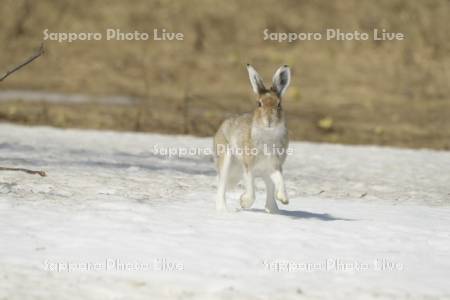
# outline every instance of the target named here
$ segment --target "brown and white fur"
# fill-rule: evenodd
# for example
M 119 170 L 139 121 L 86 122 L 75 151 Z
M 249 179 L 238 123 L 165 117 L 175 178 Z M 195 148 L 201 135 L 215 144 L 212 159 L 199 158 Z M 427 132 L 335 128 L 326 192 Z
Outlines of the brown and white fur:
M 288 132 L 282 108 L 282 97 L 290 82 L 290 68 L 285 65 L 279 68 L 274 74 L 271 88 L 267 90 L 262 79 L 252 66 L 246 65 L 253 90 L 257 96 L 257 106 L 254 112 L 240 115 L 226 119 L 222 124 L 214 137 L 214 147 L 215 161 L 218 173 L 218 190 L 216 202 L 217 211 L 227 210 L 225 195 L 227 189 L 231 188 L 243 178 L 245 185 L 245 191 L 240 198 L 240 204 L 242 208 L 250 208 L 255 200 L 254 178 L 260 177 L 264 180 L 266 187 L 266 201 L 265 208 L 267 212 L 274 213 L 278 212 L 277 200 L 284 204 L 289 204 L 282 174 L 282 166 L 286 158 L 288 143 Z M 271 151 L 275 148 L 279 151 Z

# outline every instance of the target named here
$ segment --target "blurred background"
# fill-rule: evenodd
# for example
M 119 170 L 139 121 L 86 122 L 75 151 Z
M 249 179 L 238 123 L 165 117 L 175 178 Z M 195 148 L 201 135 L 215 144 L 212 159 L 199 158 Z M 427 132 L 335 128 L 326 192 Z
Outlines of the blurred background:
M 254 110 L 255 103 L 245 67 L 245 63 L 252 63 L 268 84 L 276 68 L 283 64 L 289 64 L 293 71 L 293 80 L 284 100 L 292 140 L 354 144 L 373 144 L 417 148 L 450 149 L 450 49 L 449 32 L 450 0 L 413 1 L 409 0 L 345 0 L 341 1 L 315 0 L 252 1 L 244 0 L 210 1 L 205 0 L 177 1 L 65 0 L 1 0 L 0 21 L 0 72 L 5 72 L 32 54 L 40 46 L 45 28 L 52 32 L 101 32 L 104 36 L 107 28 L 116 28 L 124 32 L 138 31 L 152 33 L 154 28 L 184 33 L 184 41 L 76 41 L 71 43 L 45 42 L 45 55 L 0 83 L 0 121 L 32 125 L 137 131 L 211 136 L 228 115 Z M 302 41 L 291 43 L 265 42 L 263 32 L 266 28 L 273 32 L 324 32 L 328 28 L 338 28 L 344 31 L 372 32 L 374 28 L 406 34 L 404 41 Z

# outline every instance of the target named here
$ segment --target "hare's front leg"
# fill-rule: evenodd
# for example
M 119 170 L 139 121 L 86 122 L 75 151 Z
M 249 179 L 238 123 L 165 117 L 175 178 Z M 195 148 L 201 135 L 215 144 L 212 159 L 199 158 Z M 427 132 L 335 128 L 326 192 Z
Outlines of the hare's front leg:
M 218 189 L 216 201 L 216 210 L 219 211 L 227 211 L 225 195 L 226 191 L 229 172 L 231 160 L 231 155 L 228 153 L 224 153 L 222 157 L 219 158 L 219 164 Z
M 266 212 L 271 213 L 278 213 L 279 211 L 277 204 L 275 200 L 275 187 L 270 177 L 268 176 L 264 177 L 264 179 L 266 187 L 266 201 L 265 208 Z
M 285 187 L 284 180 L 282 175 L 281 170 L 275 170 L 270 176 L 275 186 L 275 198 L 284 204 L 288 204 L 289 202 L 286 192 Z
M 254 176 L 250 168 L 244 168 L 244 178 L 246 191 L 241 195 L 240 200 L 240 204 L 242 208 L 246 209 L 250 208 L 253 204 L 255 200 Z

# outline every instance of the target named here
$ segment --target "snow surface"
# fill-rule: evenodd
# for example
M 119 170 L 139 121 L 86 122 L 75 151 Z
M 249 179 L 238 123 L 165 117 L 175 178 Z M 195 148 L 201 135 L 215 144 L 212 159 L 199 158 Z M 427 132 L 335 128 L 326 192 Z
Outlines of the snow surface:
M 387 148 L 303 143 L 291 143 L 294 154 L 287 159 L 284 174 L 291 203 L 277 216 L 263 213 L 265 195 L 260 182 L 254 209 L 229 213 L 216 213 L 214 200 L 216 185 L 215 172 L 210 155 L 193 155 L 171 159 L 153 150 L 169 147 L 211 147 L 211 139 L 185 136 L 70 130 L 0 124 L 0 165 L 46 170 L 48 174 L 46 178 L 17 172 L 0 172 L 0 299 L 299 299 L 450 299 L 450 153 L 425 150 L 404 150 Z M 227 193 L 229 206 L 238 209 L 238 189 Z

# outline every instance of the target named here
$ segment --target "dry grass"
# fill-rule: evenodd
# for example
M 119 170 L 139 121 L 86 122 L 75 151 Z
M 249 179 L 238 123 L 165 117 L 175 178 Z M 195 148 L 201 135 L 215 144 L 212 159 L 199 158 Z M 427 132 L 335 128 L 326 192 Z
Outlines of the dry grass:
M 40 42 L 45 28 L 53 32 L 104 32 L 106 28 L 119 28 L 123 31 L 152 31 L 154 27 L 185 33 L 184 42 L 124 41 L 75 42 L 70 44 L 46 43 L 47 55 L 2 83 L 1 89 L 42 90 L 100 95 L 127 94 L 143 99 L 132 107 L 89 104 L 78 105 L 14 102 L 0 103 L 0 119 L 30 124 L 47 124 L 64 127 L 101 128 L 211 135 L 223 118 L 232 113 L 251 110 L 254 103 L 244 65 L 250 61 L 268 81 L 277 65 L 286 63 L 292 66 L 294 79 L 285 100 L 293 139 L 359 144 L 376 144 L 443 149 L 450 149 L 450 48 L 448 19 L 450 4 L 447 0 L 413 1 L 401 0 L 361 1 L 355 0 L 335 1 L 229 1 L 119 1 L 56 1 L 6 0 L 0 13 L 0 66 L 5 69 L 30 53 Z M 262 40 L 265 27 L 277 32 L 322 32 L 327 28 L 339 28 L 345 31 L 371 31 L 374 27 L 405 33 L 406 41 L 315 41 L 284 44 Z M 187 99 L 189 103 L 188 114 L 185 109 Z

